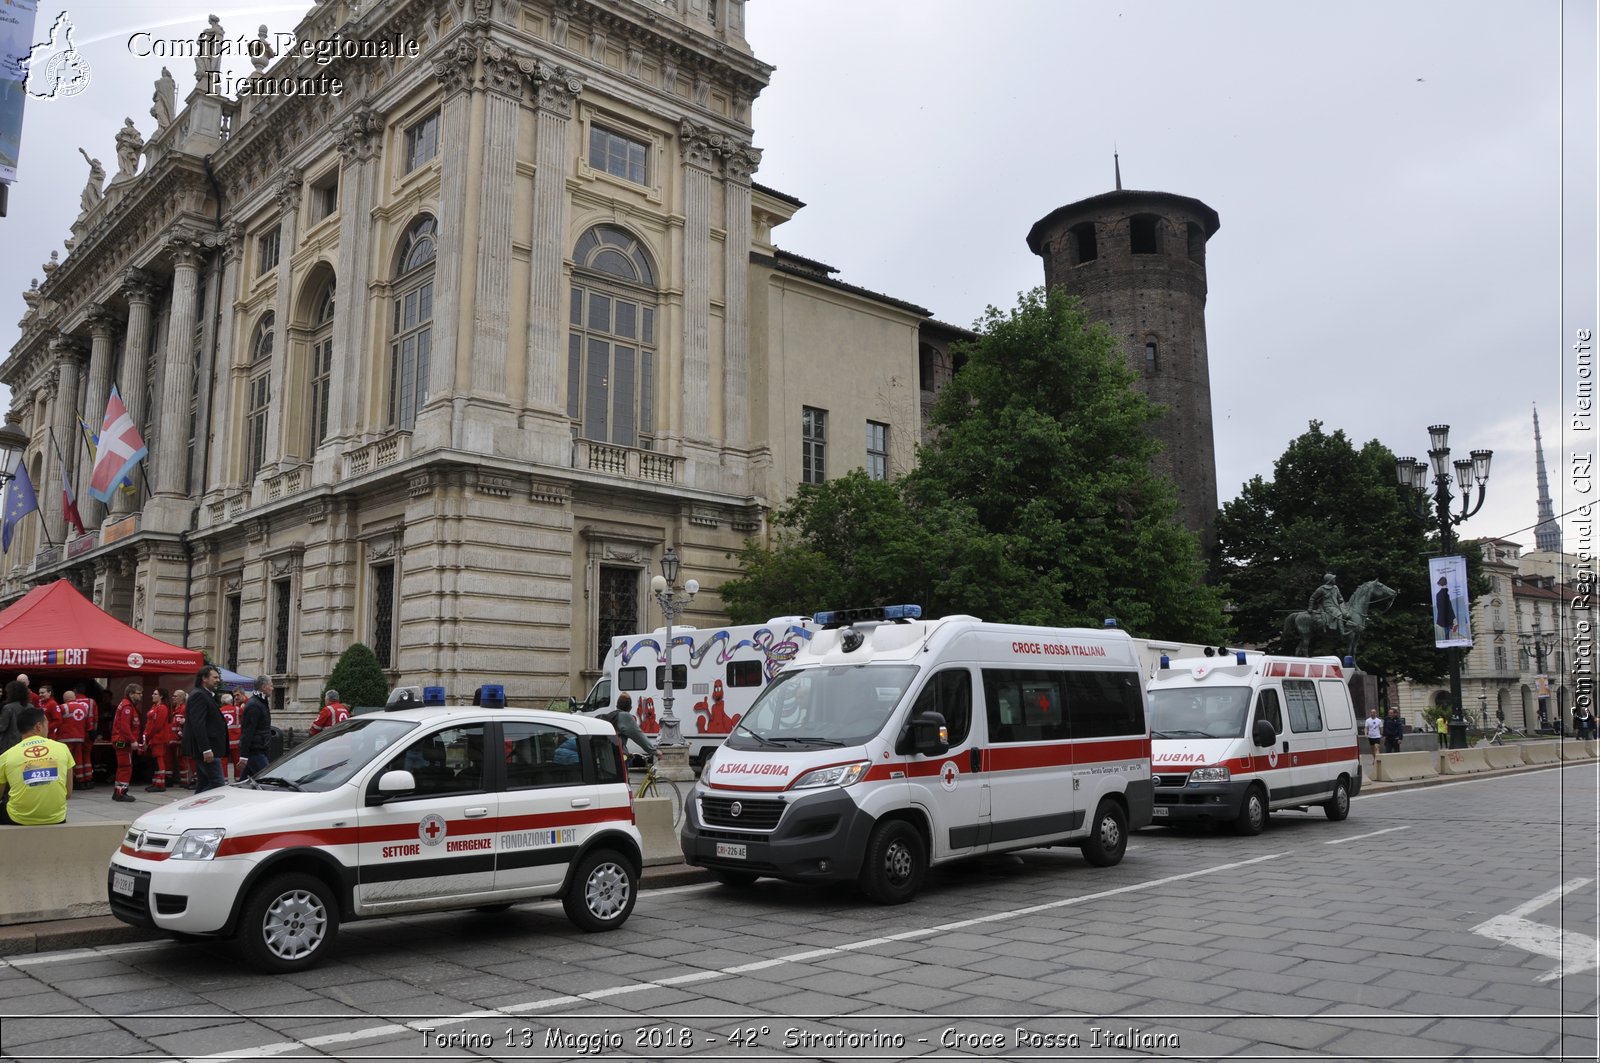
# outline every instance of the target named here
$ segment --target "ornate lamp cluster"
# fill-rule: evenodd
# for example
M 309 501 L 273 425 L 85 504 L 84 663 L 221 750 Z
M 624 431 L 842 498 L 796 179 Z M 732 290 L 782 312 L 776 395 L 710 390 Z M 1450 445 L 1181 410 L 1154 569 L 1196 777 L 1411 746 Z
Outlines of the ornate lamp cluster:
M 688 766 L 687 747 L 681 735 L 679 722 L 674 713 L 673 660 L 673 624 L 693 600 L 699 589 L 698 581 L 691 579 L 686 580 L 681 591 L 676 586 L 681 563 L 674 549 L 668 546 L 660 561 L 661 574 L 652 578 L 651 589 L 666 621 L 665 634 L 663 689 L 663 714 L 661 718 L 658 745 L 658 770 L 664 778 L 679 780 L 693 778 Z

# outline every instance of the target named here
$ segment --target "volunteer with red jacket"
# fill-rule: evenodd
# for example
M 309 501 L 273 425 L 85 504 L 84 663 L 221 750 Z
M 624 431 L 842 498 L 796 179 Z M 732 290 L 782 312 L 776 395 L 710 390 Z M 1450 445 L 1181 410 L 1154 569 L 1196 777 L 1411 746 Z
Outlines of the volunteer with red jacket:
M 142 686 L 138 683 L 132 683 L 126 688 L 124 697 L 119 704 L 114 716 L 112 730 L 112 740 L 116 755 L 117 766 L 112 800 L 130 802 L 137 800 L 128 792 L 131 781 L 134 755 L 144 749 L 143 730 L 138 705 L 142 697 Z
M 187 714 L 187 692 L 181 689 L 173 691 L 169 716 L 169 725 L 172 745 L 168 748 L 177 777 L 178 786 L 191 789 L 195 783 L 195 769 L 193 761 L 184 750 L 184 736 Z
M 53 696 L 53 686 L 48 682 L 40 684 L 38 691 L 39 702 L 38 707 L 45 712 L 49 730 L 48 738 L 59 740 L 57 732 L 59 728 L 63 709 Z
M 326 703 L 313 723 L 309 726 L 309 734 L 314 735 L 321 731 L 341 724 L 349 719 L 349 708 L 340 702 L 340 693 L 334 689 L 328 689 L 325 694 Z
M 170 710 L 165 692 L 158 688 L 153 702 L 145 718 L 145 735 L 146 747 L 157 763 L 151 785 L 146 788 L 146 792 L 157 793 L 164 792 L 168 785 L 171 765 L 171 753 L 170 744 L 173 740 L 171 729 Z
M 90 724 L 96 717 L 90 699 L 78 697 L 74 690 L 68 689 L 63 692 L 62 716 L 60 726 L 60 741 L 66 746 L 74 761 L 73 771 L 75 788 L 82 791 L 93 790 L 93 772 L 90 756 L 93 741 L 91 737 Z

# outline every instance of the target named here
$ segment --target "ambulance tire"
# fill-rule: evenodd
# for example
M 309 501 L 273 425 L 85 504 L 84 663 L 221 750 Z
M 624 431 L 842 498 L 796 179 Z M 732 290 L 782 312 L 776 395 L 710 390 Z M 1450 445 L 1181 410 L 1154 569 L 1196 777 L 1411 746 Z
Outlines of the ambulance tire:
M 858 882 L 861 889 L 872 900 L 885 906 L 908 902 L 920 888 L 928 868 L 927 848 L 920 833 L 909 822 L 892 818 L 878 824 L 870 836 Z
M 1329 821 L 1343 821 L 1348 817 L 1350 809 L 1350 799 L 1348 782 L 1342 775 L 1336 782 L 1332 798 L 1322 806 Z
M 308 969 L 320 960 L 336 936 L 338 928 L 338 909 L 328 885 L 310 874 L 287 873 L 270 878 L 252 892 L 243 909 L 237 941 L 247 958 L 258 967 L 270 973 L 288 973 Z
M 745 890 L 754 886 L 759 876 L 753 873 L 718 869 L 714 869 L 711 874 L 722 885 L 734 889 Z
M 1261 834 L 1267 825 L 1269 816 L 1266 794 L 1260 786 L 1253 786 L 1246 792 L 1238 815 L 1233 824 L 1234 834 L 1242 836 L 1253 836 Z
M 1113 866 L 1120 862 L 1125 854 L 1127 843 L 1127 827 L 1126 818 L 1120 806 L 1114 801 L 1102 800 L 1096 811 L 1089 835 L 1082 844 L 1082 850 L 1086 859 L 1091 865 L 1099 867 Z
M 563 900 L 563 907 L 570 921 L 587 933 L 614 930 L 626 922 L 634 906 L 638 891 L 638 877 L 631 863 L 613 850 L 597 849 L 585 856 L 573 873 Z

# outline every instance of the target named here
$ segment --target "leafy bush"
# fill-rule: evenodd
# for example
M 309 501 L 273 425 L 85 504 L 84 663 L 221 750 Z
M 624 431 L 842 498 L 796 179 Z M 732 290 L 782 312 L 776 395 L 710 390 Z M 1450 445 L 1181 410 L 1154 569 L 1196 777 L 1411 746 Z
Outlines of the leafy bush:
M 337 690 L 343 703 L 352 707 L 384 706 L 389 692 L 387 681 L 373 651 L 363 643 L 354 643 L 344 651 L 324 686 L 324 690 L 331 689 Z

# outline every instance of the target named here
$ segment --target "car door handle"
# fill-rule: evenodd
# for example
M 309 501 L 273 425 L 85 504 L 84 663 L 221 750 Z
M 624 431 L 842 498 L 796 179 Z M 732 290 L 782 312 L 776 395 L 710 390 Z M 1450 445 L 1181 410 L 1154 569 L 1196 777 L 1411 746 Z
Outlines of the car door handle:
M 1289 752 L 1289 741 L 1284 741 L 1282 745 L 1282 752 L 1287 753 Z
M 591 803 L 591 799 L 587 798 L 573 798 L 570 805 L 575 808 L 581 808 L 588 807 Z
M 479 808 L 469 808 L 464 811 L 465 818 L 481 818 L 488 815 L 488 808 L 477 807 Z

